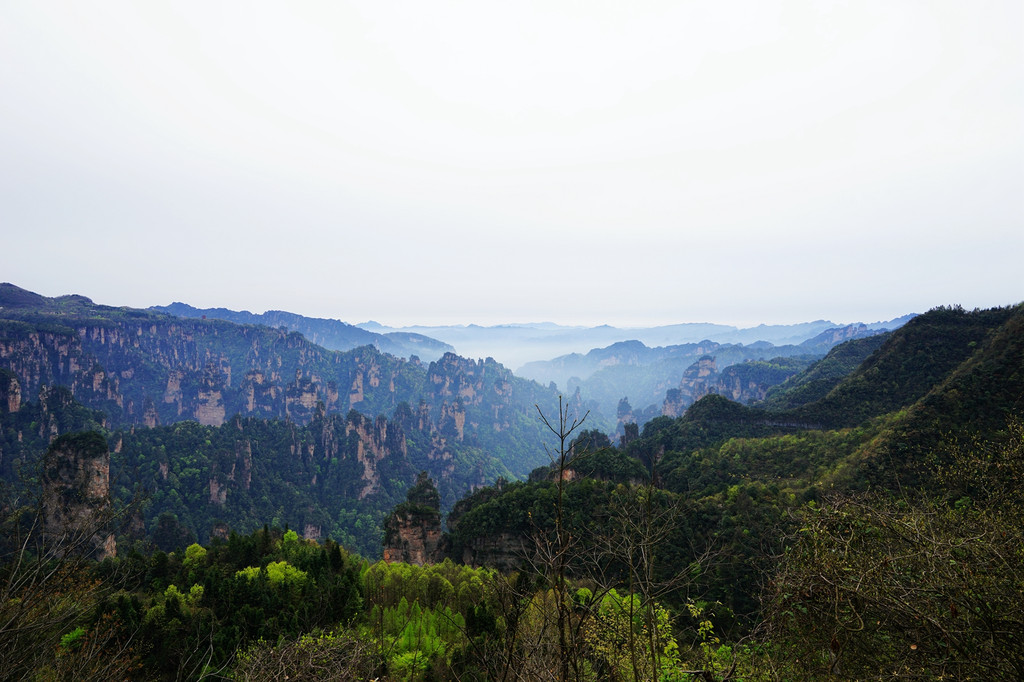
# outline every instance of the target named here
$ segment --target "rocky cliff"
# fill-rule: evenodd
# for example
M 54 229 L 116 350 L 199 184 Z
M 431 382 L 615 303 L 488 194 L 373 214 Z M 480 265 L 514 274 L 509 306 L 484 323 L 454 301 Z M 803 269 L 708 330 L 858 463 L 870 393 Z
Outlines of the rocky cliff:
M 528 559 L 533 557 L 536 551 L 533 539 L 522 533 L 502 532 L 492 535 L 475 537 L 462 545 L 460 555 L 451 558 L 469 566 L 479 567 L 484 566 L 508 573 L 521 570 Z
M 0 470 L 7 479 L 20 462 L 31 464 L 64 427 L 52 418 L 30 419 L 25 406 L 57 392 L 91 414 L 101 413 L 102 426 L 119 432 L 115 488 L 120 500 L 138 485 L 152 493 L 142 525 L 151 537 L 162 514 L 165 527 L 185 528 L 200 540 L 225 523 L 243 533 L 271 522 L 325 533 L 377 552 L 382 509 L 390 509 L 422 469 L 435 477 L 444 505 L 500 476 L 523 476 L 545 459 L 546 434 L 536 418 L 536 404 L 553 413 L 556 391 L 516 377 L 492 359 L 468 360 L 448 353 L 431 364 L 396 358 L 369 346 L 343 352 L 327 350 L 288 330 L 97 305 L 83 296 L 45 298 L 9 285 L 0 285 L 0 412 L 17 423 L 0 434 Z M 34 460 L 18 441 L 28 430 L 43 442 Z
M 383 553 L 384 560 L 390 562 L 404 562 L 420 565 L 440 561 L 445 554 L 441 545 L 442 533 L 440 517 L 440 497 L 433 483 L 425 472 L 421 472 L 414 486 L 408 491 L 406 501 L 394 509 L 385 524 L 385 535 Z
M 213 426 L 224 424 L 232 415 L 287 419 L 302 425 L 310 422 L 321 408 L 325 414 L 346 414 L 353 409 L 368 415 L 389 414 L 402 404 L 421 404 L 422 432 L 437 433 L 448 442 L 493 448 L 496 434 L 523 427 L 533 417 L 535 404 L 553 404 L 555 391 L 518 378 L 492 359 L 473 361 L 448 353 L 427 366 L 415 358 L 408 361 L 384 354 L 369 345 L 346 352 L 329 351 L 283 329 L 237 324 L 211 319 L 184 319 L 156 313 L 99 306 L 80 296 L 48 299 L 9 285 L 0 285 L 0 369 L 9 373 L 1 389 L 8 405 L 37 396 L 42 386 L 66 386 L 78 402 L 107 413 L 111 426 L 152 426 L 190 420 Z M 539 431 L 527 426 L 526 440 L 534 440 Z
M 62 435 L 84 430 L 95 430 L 103 428 L 105 420 L 103 413 L 87 409 L 75 402 L 69 390 L 63 387 L 47 387 L 41 390 L 37 400 L 16 403 L 19 393 L 16 379 L 8 378 L 6 400 L 0 394 L 0 480 L 11 482 L 19 480 L 26 482 L 33 481 L 38 471 L 38 464 L 53 440 Z M 0 371 L 0 383 L 4 376 Z
M 687 369 L 680 381 L 678 388 L 667 391 L 662 407 L 662 416 L 680 417 L 691 404 L 708 394 L 724 395 L 734 401 L 747 404 L 764 399 L 770 389 L 782 383 L 810 365 L 812 356 L 777 358 L 770 361 L 754 361 L 732 364 L 720 371 L 713 356 L 705 355 Z
M 72 552 L 89 554 L 101 559 L 116 554 L 115 539 L 108 527 L 110 503 L 110 456 L 105 439 L 96 432 L 63 435 L 54 441 L 44 459 L 41 492 L 43 520 L 43 534 L 60 555 Z
M 244 327 L 216 321 L 185 320 L 163 317 L 144 321 L 62 318 L 62 328 L 8 321 L 0 327 L 0 366 L 17 376 L 23 393 L 34 397 L 43 385 L 65 385 L 81 403 L 107 412 L 114 424 L 144 424 L 149 409 L 162 424 L 191 418 L 208 425 L 220 425 L 230 414 L 249 414 L 308 422 L 318 401 L 333 411 L 392 402 L 386 388 L 369 392 L 355 391 L 343 402 L 339 399 L 338 385 L 361 385 L 365 371 L 393 372 L 399 360 L 378 354 L 368 361 L 365 354 L 336 354 L 315 346 L 297 335 L 267 328 Z
M 0 369 L 0 413 L 10 413 L 17 412 L 20 408 L 22 399 L 20 383 L 16 375 L 8 370 L 4 370 Z

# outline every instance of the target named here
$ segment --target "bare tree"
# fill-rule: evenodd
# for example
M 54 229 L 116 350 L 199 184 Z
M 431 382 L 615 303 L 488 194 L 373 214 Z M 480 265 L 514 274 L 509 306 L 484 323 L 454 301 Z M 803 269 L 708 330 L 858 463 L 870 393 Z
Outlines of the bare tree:
M 260 640 L 240 656 L 233 678 L 245 682 L 285 680 L 326 680 L 341 682 L 370 679 L 376 668 L 375 656 L 371 645 L 363 639 L 345 632 L 335 634 L 317 635 L 305 635 L 295 640 L 273 644 Z
M 559 395 L 558 416 L 553 422 L 536 406 L 541 422 L 556 438 L 558 443 L 557 450 L 549 450 L 548 454 L 554 466 L 556 478 L 556 494 L 553 537 L 544 536 L 539 548 L 543 552 L 542 563 L 550 568 L 553 584 L 556 614 L 559 657 L 559 681 L 564 682 L 570 678 L 570 667 L 579 678 L 579 662 L 576 647 L 572 646 L 573 633 L 570 621 L 572 606 L 569 600 L 566 577 L 571 555 L 580 539 L 572 537 L 565 527 L 563 512 L 568 465 L 571 453 L 570 445 L 573 433 L 577 431 L 589 416 L 589 411 L 582 416 L 570 416 L 570 408 Z

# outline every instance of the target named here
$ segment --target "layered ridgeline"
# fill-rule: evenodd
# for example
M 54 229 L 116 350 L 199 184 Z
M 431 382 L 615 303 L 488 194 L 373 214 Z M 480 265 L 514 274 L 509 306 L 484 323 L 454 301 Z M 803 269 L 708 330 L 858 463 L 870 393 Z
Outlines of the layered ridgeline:
M 493 360 L 471 361 L 448 353 L 432 363 L 400 359 L 367 346 L 346 352 L 328 351 L 293 331 L 207 319 L 184 319 L 161 313 L 97 305 L 82 296 L 46 298 L 7 284 L 0 286 L 0 359 L 8 424 L 0 460 L 6 478 L 42 454 L 25 441 L 26 430 L 47 439 L 75 427 L 74 419 L 47 432 L 37 420 L 24 421 L 17 416 L 42 411 L 48 391 L 60 386 L 77 407 L 98 411 L 111 434 L 113 491 L 122 499 L 141 489 L 146 493 L 144 529 L 152 535 L 162 513 L 174 514 L 181 528 L 204 541 L 218 521 L 244 532 L 271 520 L 340 538 L 360 537 L 359 549 L 376 553 L 380 514 L 398 501 L 422 469 L 438 482 L 444 503 L 499 476 L 519 477 L 547 459 L 534 405 L 552 406 L 555 391 L 518 378 Z
M 643 423 L 657 416 L 679 416 L 690 405 L 705 394 L 718 393 L 738 402 L 749 403 L 764 399 L 771 388 L 802 371 L 837 345 L 850 340 L 883 336 L 913 317 L 909 316 L 883 323 L 835 326 L 822 330 L 821 325 L 795 325 L 787 331 L 792 342 L 777 344 L 761 339 L 745 343 L 705 339 L 698 342 L 649 347 L 639 340 L 624 341 L 583 354 L 573 353 L 545 361 L 529 362 L 516 371 L 518 375 L 543 383 L 553 382 L 571 394 L 579 390 L 601 414 L 617 415 L 619 424 L 630 421 Z M 624 412 L 623 398 L 631 405 Z M 769 336 L 772 330 L 764 328 L 763 332 Z M 744 339 L 760 328 L 753 328 Z
M 492 326 L 468 325 L 446 326 L 421 326 L 394 328 L 371 322 L 357 324 L 360 328 L 378 333 L 397 332 L 418 333 L 453 345 L 460 354 L 471 357 L 492 356 L 507 366 L 533 372 L 525 365 L 554 358 L 572 357 L 582 349 L 599 349 L 630 341 L 638 341 L 651 349 L 709 341 L 722 344 L 748 344 L 767 343 L 777 346 L 798 345 L 818 335 L 844 326 L 827 319 L 793 324 L 765 324 L 744 328 L 729 325 L 706 323 L 686 323 L 649 327 L 614 327 L 606 324 L 594 327 L 565 326 L 549 322 L 506 324 Z M 912 318 L 912 314 L 892 320 L 873 322 L 863 325 L 871 329 L 894 329 Z M 542 361 L 537 370 L 558 372 L 557 363 L 545 369 Z M 567 379 L 575 375 L 585 380 L 588 374 L 574 371 L 562 377 Z M 543 379 L 542 384 L 554 380 L 564 388 L 557 374 Z
M 438 360 L 443 354 L 457 350 L 453 346 L 425 335 L 412 332 L 394 332 L 377 333 L 333 319 L 312 318 L 284 311 L 268 311 L 262 314 L 218 308 L 201 309 L 179 302 L 166 306 L 153 306 L 148 310 L 185 318 L 218 319 L 241 324 L 258 325 L 285 329 L 299 333 L 312 342 L 330 350 L 346 351 L 365 346 L 372 346 L 384 353 L 406 358 L 414 356 L 427 361 Z
M 934 309 L 884 337 L 849 341 L 775 389 L 761 405 L 745 406 L 718 395 L 703 396 L 679 418 L 657 417 L 615 446 L 598 432 L 578 434 L 563 472 L 545 466 L 532 473 L 529 481 L 481 488 L 457 504 L 448 518 L 448 533 L 439 543 L 455 561 L 511 568 L 536 563 L 537 552 L 550 530 L 559 481 L 565 481 L 561 515 L 576 548 L 591 544 L 592 552 L 579 550 L 577 569 L 582 575 L 601 564 L 600 548 L 614 545 L 627 525 L 642 537 L 638 519 L 672 519 L 670 527 L 645 530 L 658 542 L 656 571 L 659 584 L 677 584 L 676 600 L 696 595 L 721 602 L 719 623 L 745 628 L 759 620 L 761 587 L 769 580 L 799 507 L 839 492 L 916 490 L 941 497 L 950 494 L 935 476 L 950 441 L 1002 443 L 1015 421 L 1024 419 L 1024 306 L 968 312 L 958 308 Z M 650 485 L 646 506 L 628 501 Z M 969 504 L 970 493 L 956 504 Z

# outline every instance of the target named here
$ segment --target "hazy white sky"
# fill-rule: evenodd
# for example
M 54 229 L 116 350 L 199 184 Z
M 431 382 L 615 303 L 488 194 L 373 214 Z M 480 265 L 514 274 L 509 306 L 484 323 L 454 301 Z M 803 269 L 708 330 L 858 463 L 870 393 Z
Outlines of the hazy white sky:
M 947 303 L 986 307 L 1024 300 L 1024 4 L 1014 1 L 689 2 L 431 1 L 401 2 L 64 2 L 7 0 L 0 10 L 0 278 L 46 295 L 82 293 L 101 303 L 142 307 L 179 300 L 203 307 L 290 311 L 357 322 L 372 318 L 388 324 L 535 321 L 624 325 L 695 321 L 735 323 L 885 319 Z

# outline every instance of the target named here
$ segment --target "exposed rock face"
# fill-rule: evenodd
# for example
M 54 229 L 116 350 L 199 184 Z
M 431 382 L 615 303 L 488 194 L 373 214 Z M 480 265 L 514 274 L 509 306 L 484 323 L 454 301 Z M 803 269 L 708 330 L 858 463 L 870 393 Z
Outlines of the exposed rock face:
M 8 413 L 17 412 L 20 408 L 22 396 L 20 384 L 16 375 L 9 371 L 0 369 L 0 411 Z
M 625 425 L 636 422 L 636 418 L 627 397 L 623 397 L 619 402 L 616 414 L 616 434 L 620 435 L 624 433 Z
M 685 411 L 689 404 L 685 400 L 680 389 L 676 388 L 667 391 L 665 399 L 662 406 L 662 415 L 675 418 L 681 416 Z
M 202 383 L 197 395 L 197 405 L 195 411 L 196 420 L 201 424 L 211 426 L 219 426 L 224 423 L 226 412 L 223 396 L 223 390 L 229 382 L 229 374 L 227 377 L 219 372 L 219 368 L 207 366 L 203 376 Z
M 181 381 L 183 377 L 183 372 L 177 370 L 173 370 L 168 373 L 168 378 L 163 397 L 163 402 L 169 404 L 175 404 L 178 409 L 178 414 L 181 414 L 181 406 L 183 399 L 181 388 Z
M 476 427 L 475 423 L 466 420 L 473 408 L 487 407 L 487 414 L 480 416 L 492 423 L 495 431 L 500 431 L 509 427 L 514 415 L 514 378 L 512 372 L 490 358 L 480 361 L 468 359 L 447 352 L 440 360 L 431 364 L 427 373 L 427 383 L 433 407 L 442 411 L 437 417 L 439 429 L 448 419 L 455 432 L 448 434 L 462 441 L 466 425 Z
M 527 548 L 527 539 L 521 534 L 509 532 L 503 532 L 497 534 L 474 538 L 469 545 L 463 547 L 462 556 L 455 558 L 467 565 L 478 567 L 484 566 L 508 573 L 521 570 L 525 560 L 531 553 Z
M 720 374 L 717 384 L 713 389 L 718 393 L 738 402 L 747 403 L 764 399 L 772 384 L 763 384 L 753 380 L 746 380 L 736 372 L 739 366 L 734 365 L 727 368 Z
M 304 524 L 302 536 L 306 539 L 317 541 L 321 538 L 322 534 L 321 526 L 311 523 Z
M 154 404 L 151 399 L 147 397 L 144 403 L 143 416 L 143 424 L 148 428 L 154 428 L 160 424 L 159 417 Z
M 442 402 L 441 413 L 438 427 L 441 433 L 454 437 L 454 439 L 460 442 L 464 439 L 466 416 L 466 411 L 461 399 L 459 399 L 451 406 L 446 402 Z
M 853 324 L 842 327 L 826 330 L 817 336 L 804 342 L 802 346 L 812 347 L 816 346 L 830 348 L 845 341 L 858 338 L 875 335 L 886 330 L 872 329 L 863 324 Z
M 191 421 L 223 431 L 234 430 L 234 418 L 272 419 L 295 425 L 298 435 L 274 444 L 274 454 L 247 424 L 241 436 L 219 438 L 213 433 L 204 437 L 217 445 L 197 453 L 201 465 L 186 504 L 212 507 L 219 519 L 234 519 L 237 504 L 255 505 L 245 491 L 263 485 L 268 459 L 280 470 L 287 469 L 290 484 L 322 500 L 386 500 L 389 506 L 422 467 L 436 478 L 446 503 L 489 480 L 496 470 L 522 476 L 543 460 L 542 434 L 535 426 L 535 404 L 549 412 L 557 391 L 520 379 L 492 359 L 470 360 L 449 354 L 428 366 L 414 358 L 406 362 L 366 346 L 342 353 L 329 351 L 285 330 L 206 319 L 181 319 L 143 311 L 99 306 L 79 297 L 46 298 L 0 285 L 0 368 L 6 380 L 0 390 L 0 411 L 59 390 L 98 415 L 86 426 L 141 431 L 138 427 L 165 428 Z M 149 459 L 133 473 L 152 477 L 140 483 L 150 489 L 177 485 L 183 467 L 173 454 L 150 453 L 144 436 L 135 441 L 127 436 L 121 458 Z M 44 414 L 41 419 L 25 419 L 19 431 L 48 441 L 62 433 L 60 422 Z M 318 509 L 309 516 L 325 529 L 330 510 Z M 12 468 L 14 458 L 0 451 L 0 467 Z M 297 512 L 291 527 L 302 528 L 307 519 Z M 195 528 L 196 537 L 206 536 L 209 527 Z M 392 420 L 375 416 L 395 414 Z
M 430 447 L 427 453 L 427 459 L 431 464 L 431 469 L 437 473 L 443 478 L 451 476 L 455 469 L 454 455 L 448 446 L 447 439 L 435 431 L 431 437 Z M 487 482 L 483 479 L 482 470 L 478 479 L 471 483 L 476 486 L 483 485 Z
M 510 428 L 538 400 L 537 391 L 490 358 L 474 362 L 449 353 L 426 368 L 417 360 L 405 362 L 367 346 L 341 355 L 313 345 L 301 336 L 276 329 L 242 327 L 212 320 L 191 320 L 127 315 L 111 319 L 92 319 L 87 312 L 66 320 L 54 315 L 66 328 L 62 331 L 48 331 L 23 322 L 0 331 L 0 369 L 11 373 L 2 396 L 7 405 L 36 394 L 44 386 L 67 386 L 77 401 L 108 413 L 112 426 L 169 424 L 192 418 L 205 425 L 220 425 L 235 414 L 288 419 L 298 424 L 310 423 L 322 403 L 327 415 L 352 409 L 371 414 L 386 413 L 403 401 L 420 405 L 420 431 L 442 430 L 450 442 L 463 442 L 484 423 L 496 433 Z
M 710 392 L 717 373 L 717 365 L 713 356 L 705 355 L 687 369 L 684 373 L 679 385 L 679 389 L 683 396 L 691 404 Z
M 66 385 L 78 401 L 90 407 L 107 411 L 115 424 L 171 423 L 192 418 L 206 425 L 220 425 L 234 413 L 292 420 L 307 424 L 320 401 L 331 411 L 340 409 L 337 384 L 346 381 L 357 388 L 350 404 L 358 406 L 371 398 L 379 403 L 394 383 L 393 376 L 402 362 L 367 348 L 344 357 L 313 345 L 298 335 L 270 329 L 234 326 L 212 321 L 159 318 L 134 322 L 130 316 L 123 320 L 71 319 L 65 331 L 42 331 L 29 324 L 0 331 L 0 369 L 7 369 L 17 378 L 21 394 L 33 396 L 45 385 Z
M 420 472 L 416 484 L 407 492 L 407 501 L 397 507 L 385 524 L 385 538 L 383 552 L 384 560 L 390 562 L 403 562 L 421 565 L 440 561 L 444 554 L 441 544 L 442 534 L 440 515 L 440 497 L 436 488 L 425 472 Z
M 358 499 L 364 499 L 379 489 L 378 464 L 387 457 L 397 455 L 403 458 L 407 456 L 407 446 L 405 438 L 398 425 L 391 425 L 390 430 L 388 420 L 382 416 L 372 420 L 355 412 L 350 412 L 346 426 L 346 436 L 355 435 L 357 439 L 356 457 L 363 469 L 362 488 L 358 495 Z
M 383 550 L 383 559 L 388 562 L 402 562 L 422 565 L 439 561 L 442 557 L 438 550 L 442 533 L 439 513 L 436 517 L 424 516 L 415 512 L 400 512 L 396 511 L 389 520 L 386 527 L 387 540 Z
M 318 404 L 323 404 L 325 409 L 329 411 L 337 408 L 338 392 L 336 385 L 332 382 L 325 382 L 318 376 L 314 375 L 306 377 L 302 376 L 301 370 L 297 370 L 294 383 L 289 384 L 285 392 L 285 411 L 289 419 L 301 423 L 307 423 L 314 415 Z
M 769 389 L 797 372 L 798 368 L 764 368 L 764 364 L 745 362 L 730 365 L 719 373 L 714 357 L 706 354 L 685 371 L 678 388 L 667 391 L 662 407 L 663 416 L 677 417 L 682 415 L 689 406 L 704 396 L 712 393 L 725 396 L 737 402 L 748 403 L 764 399 Z M 836 330 L 837 334 L 843 330 Z
M 227 494 L 227 490 L 219 480 L 215 476 L 209 480 L 209 504 L 225 505 Z
M 210 535 L 211 539 L 218 539 L 226 541 L 230 538 L 230 527 L 225 523 L 220 523 L 215 523 L 212 528 Z
M 44 459 L 42 482 L 43 531 L 45 536 L 62 547 L 61 552 L 80 552 L 96 555 L 99 559 L 116 555 L 115 537 L 105 527 L 110 504 L 109 491 L 109 474 L 110 456 L 105 439 L 96 431 L 61 436 L 53 442 Z
M 285 409 L 283 397 L 283 388 L 278 384 L 279 378 L 274 372 L 269 375 L 254 370 L 247 373 L 241 388 L 242 398 L 243 396 L 241 413 L 269 417 L 281 415 Z
M 455 561 L 476 567 L 485 566 L 506 572 L 521 571 L 524 564 L 538 559 L 536 542 L 509 517 L 502 517 L 500 512 L 490 519 L 494 523 L 493 530 L 482 533 L 475 533 L 467 537 L 463 524 L 465 515 L 478 505 L 486 503 L 501 495 L 507 483 L 504 479 L 498 479 L 494 486 L 484 487 L 456 503 L 447 516 L 449 534 L 445 536 L 443 549 L 448 557 Z

